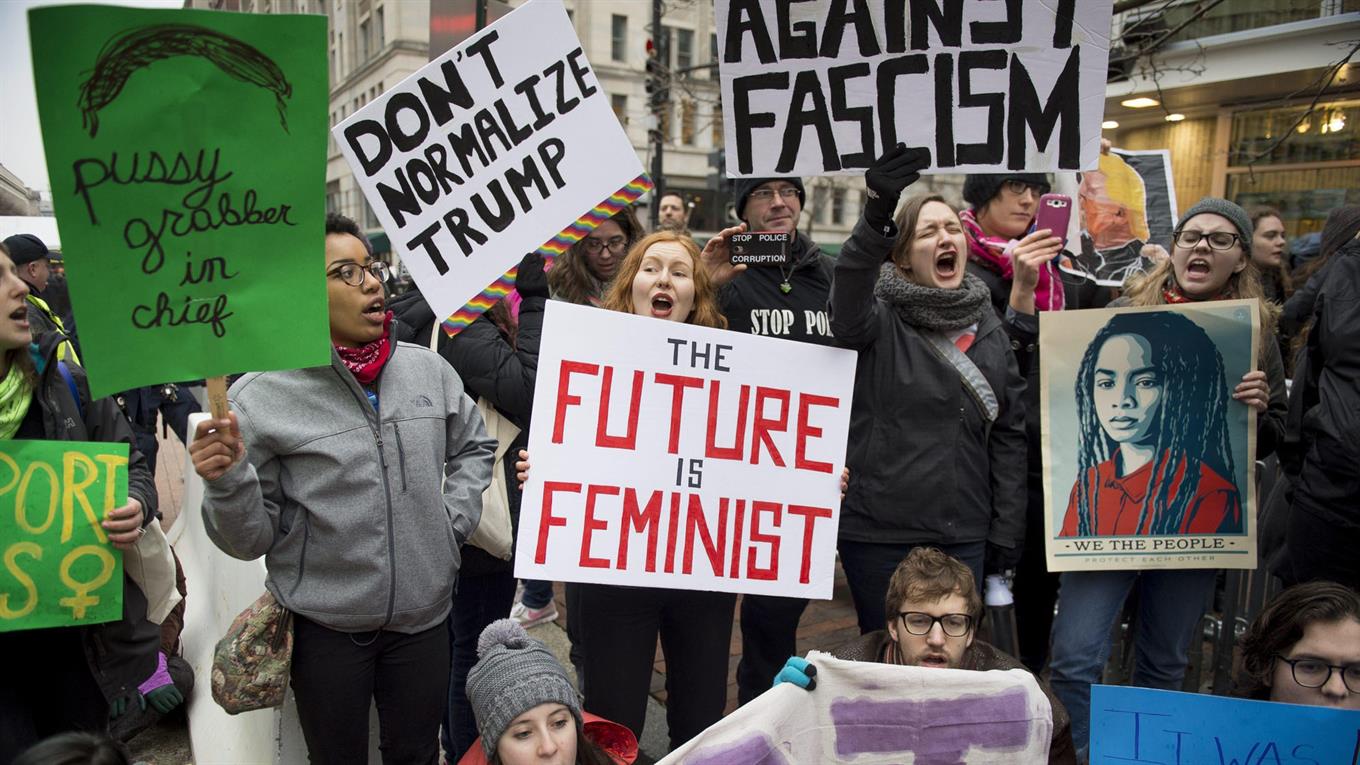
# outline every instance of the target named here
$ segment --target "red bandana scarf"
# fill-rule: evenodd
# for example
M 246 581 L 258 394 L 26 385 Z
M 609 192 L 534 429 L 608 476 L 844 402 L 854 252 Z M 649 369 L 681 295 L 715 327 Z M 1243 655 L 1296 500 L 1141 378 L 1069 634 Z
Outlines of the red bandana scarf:
M 388 311 L 385 316 L 382 336 L 376 340 L 355 348 L 334 346 L 343 364 L 354 376 L 361 385 L 367 386 L 375 381 L 391 354 L 390 328 L 394 312 Z
M 1166 304 L 1175 304 L 1195 302 L 1201 302 L 1184 294 L 1173 278 L 1168 278 L 1162 290 L 1162 296 Z M 1231 285 L 1225 285 L 1225 289 L 1217 295 L 1206 300 L 1223 300 L 1232 298 L 1232 290 Z

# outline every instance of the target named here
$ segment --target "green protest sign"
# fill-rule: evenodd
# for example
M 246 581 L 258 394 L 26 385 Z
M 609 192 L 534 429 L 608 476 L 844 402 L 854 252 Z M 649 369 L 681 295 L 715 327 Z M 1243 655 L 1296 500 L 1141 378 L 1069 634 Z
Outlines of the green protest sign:
M 127 444 L 48 441 L 6 441 L 0 441 L 0 632 L 58 626 L 90 624 L 116 620 L 122 617 L 123 556 L 109 544 L 100 522 L 110 510 L 127 504 L 129 450 Z
M 324 268 L 324 213 L 327 113 L 326 19 L 322 16 L 283 16 L 99 6 L 63 6 L 30 10 L 31 45 L 46 158 L 84 361 L 95 396 L 150 384 L 237 372 L 325 365 L 330 359 Z

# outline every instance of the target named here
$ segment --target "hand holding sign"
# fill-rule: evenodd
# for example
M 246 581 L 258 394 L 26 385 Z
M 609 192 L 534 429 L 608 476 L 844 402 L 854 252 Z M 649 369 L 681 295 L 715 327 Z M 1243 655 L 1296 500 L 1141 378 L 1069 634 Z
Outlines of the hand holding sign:
M 209 419 L 199 423 L 189 450 L 196 472 L 206 481 L 212 481 L 219 478 L 245 456 L 245 445 L 241 435 L 236 414 L 229 411 L 225 419 Z
M 701 259 L 715 286 L 721 286 L 731 281 L 748 267 L 744 264 L 732 264 L 729 244 L 732 234 L 744 233 L 747 229 L 746 223 L 722 230 L 707 242 L 701 254 Z
M 123 550 L 132 550 L 143 533 L 144 512 L 141 503 L 132 497 L 127 504 L 109 511 L 101 525 L 107 533 L 109 541 L 116 548 Z

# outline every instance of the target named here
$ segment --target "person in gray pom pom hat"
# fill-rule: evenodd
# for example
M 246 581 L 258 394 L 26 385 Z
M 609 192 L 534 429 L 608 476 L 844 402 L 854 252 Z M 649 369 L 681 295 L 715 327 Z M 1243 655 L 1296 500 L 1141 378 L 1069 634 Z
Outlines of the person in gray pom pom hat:
M 562 666 L 544 644 L 534 639 L 513 619 L 501 619 L 486 627 L 478 641 L 479 660 L 468 675 L 467 691 L 480 735 L 480 746 L 474 744 L 458 765 L 630 765 L 637 757 L 637 740 L 627 727 L 587 714 L 581 709 L 579 696 Z

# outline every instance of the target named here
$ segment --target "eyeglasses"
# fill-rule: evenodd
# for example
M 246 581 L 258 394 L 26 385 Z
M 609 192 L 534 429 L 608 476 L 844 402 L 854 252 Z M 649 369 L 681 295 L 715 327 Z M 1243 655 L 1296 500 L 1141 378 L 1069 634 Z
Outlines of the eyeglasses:
M 1360 664 L 1352 664 L 1347 666 L 1329 665 L 1320 660 L 1309 658 L 1290 659 L 1277 654 L 1276 658 L 1290 665 L 1293 678 L 1298 685 L 1307 688 L 1320 688 L 1327 684 L 1334 670 L 1340 671 L 1344 686 L 1352 693 L 1360 693 Z
M 1011 179 L 1003 182 L 1002 189 L 1014 196 L 1022 196 L 1028 191 L 1032 191 L 1036 197 L 1041 195 L 1047 192 L 1048 188 L 1044 185 L 1034 184 L 1019 180 Z
M 929 634 L 935 623 L 939 622 L 945 635 L 951 637 L 962 637 L 968 634 L 972 623 L 972 617 L 966 614 L 947 614 L 939 617 L 923 612 L 900 612 L 898 615 L 901 619 L 906 630 L 909 634 L 920 636 Z
M 1202 240 L 1206 241 L 1210 249 L 1221 251 L 1228 250 L 1235 246 L 1240 240 L 1239 235 L 1228 232 L 1214 232 L 1206 233 L 1195 230 L 1183 230 L 1176 233 L 1175 239 L 1178 245 L 1185 248 L 1193 248 Z
M 371 274 L 380 284 L 385 283 L 390 275 L 389 265 L 381 261 L 375 261 L 364 267 L 354 263 L 348 263 L 328 273 L 328 276 L 338 278 L 347 285 L 358 287 L 362 285 L 367 274 Z
M 610 251 L 617 254 L 623 251 L 627 245 L 627 241 L 625 237 L 621 236 L 614 236 L 607 240 L 593 237 L 588 237 L 582 240 L 582 245 L 586 251 L 592 254 L 598 253 L 603 249 L 607 247 Z
M 784 200 L 792 199 L 797 197 L 799 193 L 797 187 L 787 186 L 777 190 L 768 188 L 759 188 L 750 192 L 747 199 L 765 202 L 773 199 L 776 193 Z

